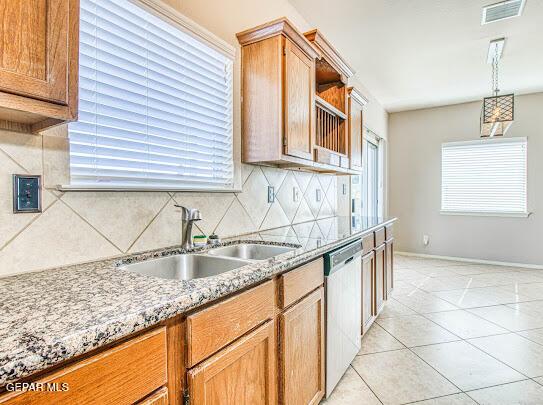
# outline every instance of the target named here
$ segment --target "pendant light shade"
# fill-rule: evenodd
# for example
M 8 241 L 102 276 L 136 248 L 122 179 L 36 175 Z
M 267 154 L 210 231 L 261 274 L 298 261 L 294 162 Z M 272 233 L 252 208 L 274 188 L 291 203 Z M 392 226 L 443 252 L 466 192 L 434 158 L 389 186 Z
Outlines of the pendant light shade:
M 503 136 L 511 125 L 514 119 L 514 94 L 509 94 L 507 95 L 498 95 L 484 98 L 483 102 L 483 106 L 481 114 L 481 137 Z
M 505 42 L 505 38 L 500 38 L 490 42 L 487 60 L 488 63 L 492 65 L 492 90 L 493 96 L 483 98 L 483 103 L 480 122 L 480 129 L 481 137 L 486 137 L 503 136 L 511 125 L 514 119 L 514 94 L 499 95 L 498 77 L 499 73 L 499 63 L 503 50 Z

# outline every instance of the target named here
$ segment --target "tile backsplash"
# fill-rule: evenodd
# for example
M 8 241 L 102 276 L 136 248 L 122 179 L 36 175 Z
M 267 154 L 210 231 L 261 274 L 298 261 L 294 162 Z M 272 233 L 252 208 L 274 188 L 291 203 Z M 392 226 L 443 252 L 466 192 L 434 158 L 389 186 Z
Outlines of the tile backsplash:
M 242 193 L 171 192 L 58 192 L 54 185 L 68 181 L 67 138 L 47 135 L 41 136 L 0 131 L 0 276 L 104 258 L 129 253 L 179 244 L 181 237 L 181 214 L 175 203 L 200 209 L 203 219 L 196 223 L 197 231 L 207 234 L 214 232 L 223 237 L 242 235 L 266 230 L 271 240 L 296 241 L 296 233 L 304 230 L 304 222 L 316 219 L 324 219 L 336 215 L 339 206 L 348 205 L 348 194 L 338 193 L 338 183 L 345 179 L 329 175 L 247 165 L 242 165 Z M 39 214 L 12 214 L 12 177 L 15 173 L 42 174 L 44 178 L 43 212 Z M 267 189 L 269 185 L 274 187 L 276 194 L 275 203 L 268 203 Z M 273 229 L 286 226 L 278 235 Z

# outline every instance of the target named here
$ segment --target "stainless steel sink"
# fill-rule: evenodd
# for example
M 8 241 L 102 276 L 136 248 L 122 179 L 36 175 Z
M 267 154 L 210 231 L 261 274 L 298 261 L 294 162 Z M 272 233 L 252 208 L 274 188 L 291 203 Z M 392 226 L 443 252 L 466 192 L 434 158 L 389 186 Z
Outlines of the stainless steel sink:
M 220 256 L 250 260 L 265 260 L 278 255 L 295 250 L 297 248 L 282 246 L 259 244 L 237 244 L 239 245 L 234 245 L 216 248 L 209 251 L 209 255 Z
M 252 262 L 233 258 L 217 257 L 200 254 L 183 254 L 139 262 L 122 266 L 119 268 L 145 275 L 167 279 L 188 280 L 217 275 L 243 266 Z

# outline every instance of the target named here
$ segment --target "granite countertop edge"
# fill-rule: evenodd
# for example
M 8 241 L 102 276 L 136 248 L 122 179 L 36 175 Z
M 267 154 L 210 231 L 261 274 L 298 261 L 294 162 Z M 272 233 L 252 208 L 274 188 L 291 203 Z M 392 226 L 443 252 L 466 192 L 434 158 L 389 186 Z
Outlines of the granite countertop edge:
M 46 332 L 35 334 L 22 333 L 19 340 L 11 341 L 0 334 L 0 387 L 40 372 L 65 361 L 112 343 L 132 334 L 151 327 L 173 317 L 186 313 L 201 306 L 262 282 L 320 256 L 325 253 L 395 221 L 397 218 L 391 218 L 329 243 L 308 251 L 299 250 L 299 245 L 278 242 L 246 240 L 231 240 L 220 245 L 228 245 L 240 243 L 261 243 L 297 247 L 294 251 L 282 254 L 266 261 L 254 262 L 234 270 L 215 276 L 187 281 L 165 280 L 140 275 L 117 268 L 124 264 L 184 253 L 202 253 L 210 249 L 209 247 L 186 251 L 178 247 L 168 248 L 131 255 L 125 257 L 78 265 L 66 266 L 56 271 L 79 272 L 90 277 L 111 277 L 120 276 L 123 283 L 154 283 L 159 291 L 155 296 L 156 300 L 150 304 L 146 302 L 127 312 L 123 312 L 113 315 L 108 313 L 106 319 L 100 319 L 87 326 L 48 337 Z M 37 277 L 48 277 L 55 273 L 54 269 L 14 276 L 27 280 Z M 41 325 L 44 331 L 48 330 L 47 325 Z

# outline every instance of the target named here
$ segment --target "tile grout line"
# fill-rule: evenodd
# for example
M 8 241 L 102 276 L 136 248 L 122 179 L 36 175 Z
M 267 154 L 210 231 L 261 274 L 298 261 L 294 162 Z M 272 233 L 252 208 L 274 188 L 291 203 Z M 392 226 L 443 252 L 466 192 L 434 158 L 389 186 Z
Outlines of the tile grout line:
M 169 197 L 162 207 L 161 207 L 158 211 L 144 228 L 138 235 L 130 245 L 129 245 L 124 253 L 128 253 L 131 249 L 142 236 L 145 232 L 151 225 L 156 219 L 164 210 L 172 200 L 176 203 L 178 202 L 174 200 L 173 196 L 168 193 L 167 193 Z
M 489 353 L 488 353 L 482 349 L 472 344 L 468 339 L 464 339 L 454 334 L 453 332 L 430 319 L 428 320 L 440 327 L 459 338 L 456 342 L 460 341 L 464 342 L 468 344 L 474 348 L 482 352 L 495 359 L 495 360 L 509 368 L 510 368 L 528 379 L 532 378 L 528 376 L 516 369 L 510 365 L 500 360 Z M 498 336 L 507 334 L 509 333 L 503 333 L 502 334 L 492 335 L 486 337 Z M 439 344 L 443 344 L 441 343 L 435 343 L 437 344 L 427 345 L 430 346 Z M 500 385 L 504 385 L 502 384 L 496 384 L 496 386 Z M 450 342 L 443 342 L 446 343 L 452 343 Z M 469 338 L 472 339 L 477 339 L 475 338 Z M 420 315 L 424 316 L 423 314 Z
M 32 173 L 21 164 L 13 157 L 4 150 L 5 149 L 0 148 L 0 152 L 3 154 L 17 166 L 21 168 L 22 170 L 28 174 Z M 42 168 L 42 172 L 43 172 L 43 166 Z M 42 147 L 42 151 L 43 153 L 43 149 Z M 42 174 L 44 173 L 40 173 Z
M 30 220 L 26 225 L 17 232 L 1 246 L 0 247 L 0 252 L 10 244 L 19 236 L 25 231 L 35 222 L 46 212 L 54 205 L 60 200 L 55 195 L 55 200 L 46 208 L 41 212 L 40 213 L 36 213 L 35 217 Z
M 212 233 L 215 233 L 218 227 L 222 221 L 225 217 L 228 212 L 228 211 L 232 206 L 237 198 L 235 193 L 232 193 L 233 197 L 232 200 L 226 209 L 224 213 L 221 217 L 217 222 L 212 231 Z M 239 199 L 238 202 L 239 204 Z
M 423 313 L 418 313 L 422 316 L 439 327 L 440 327 L 452 334 L 458 337 L 459 337 L 459 341 L 461 341 L 465 342 L 476 349 L 477 349 L 493 358 L 497 361 L 512 369 L 521 375 L 529 379 L 530 379 L 530 377 L 525 375 L 526 374 L 522 373 L 511 366 L 496 358 L 490 354 L 483 350 L 472 344 L 466 339 L 464 339 L 453 333 L 453 332 L 446 328 L 438 324 L 434 321 L 431 319 L 426 318 Z M 438 344 L 442 344 L 440 343 L 435 343 Z M 497 384 L 500 385 L 504 385 L 502 384 Z M 507 330 L 509 329 L 503 328 Z M 503 335 L 505 334 L 501 334 L 499 335 Z M 515 332 L 510 332 L 513 333 Z M 461 391 L 464 392 L 466 391 Z
M 431 319 L 427 318 L 426 314 L 413 309 L 414 308 L 408 307 L 412 310 L 418 315 L 419 315 L 433 323 L 439 327 L 458 337 L 460 339 L 455 341 L 456 342 L 460 341 L 465 342 L 476 349 L 477 349 L 486 354 L 500 363 L 505 365 L 505 366 L 510 368 L 526 378 L 521 380 L 504 383 L 486 387 L 482 387 L 474 390 L 469 391 L 474 391 L 482 389 L 504 385 L 510 384 L 521 381 L 527 381 L 531 380 L 539 384 L 538 382 L 533 379 L 537 378 L 539 377 L 529 377 L 507 364 L 481 349 L 475 346 L 469 342 L 465 339 L 455 334 L 451 331 L 443 326 L 438 324 Z M 441 374 L 441 373 L 419 356 L 409 347 L 406 348 L 433 369 L 439 374 L 441 375 L 448 381 L 456 387 L 456 385 L 446 377 Z M 470 395 L 469 397 L 468 391 L 461 390 L 461 392 L 465 394 L 475 402 L 478 403 Z M 511 331 L 495 335 L 489 335 L 492 336 L 502 335 L 506 334 L 511 333 L 517 334 L 515 332 Z M 437 343 L 426 345 L 424 346 L 429 346 L 441 344 L 450 342 L 444 342 L 442 343 Z M 396 337 L 386 330 L 387 329 L 382 328 L 393 337 L 397 339 Z M 462 308 L 457 309 L 460 310 L 465 311 L 471 314 L 472 313 Z M 411 403 L 422 402 L 428 399 L 418 401 Z M 438 311 L 441 312 L 450 312 L 448 311 Z M 495 326 L 501 327 L 499 324 Z M 502 329 L 508 330 L 506 327 Z M 498 305 L 506 306 L 502 304 Z M 414 346 L 417 347 L 422 347 L 420 346 Z M 480 317 L 478 318 L 485 319 Z M 472 314 L 476 316 L 478 315 Z M 456 388 L 460 389 L 459 387 Z M 433 398 L 428 398 L 429 399 Z
M 385 404 L 383 402 L 373 390 L 371 387 L 364 379 L 359 373 L 356 369 L 351 363 L 349 366 L 350 367 L 351 367 L 358 376 L 366 386 L 373 394 L 381 404 Z
M 87 220 L 82 216 L 74 209 L 67 203 L 64 201 L 59 199 L 60 202 L 70 210 L 78 217 L 89 226 L 103 238 L 112 245 L 115 249 L 119 251 L 120 255 L 124 253 L 122 249 L 120 248 L 107 237 L 104 235 L 97 229 Z

